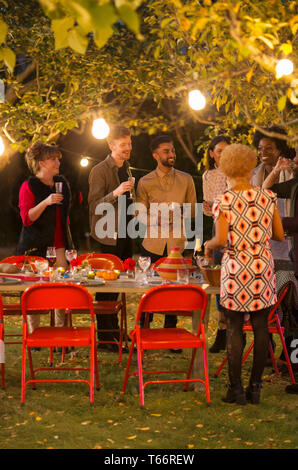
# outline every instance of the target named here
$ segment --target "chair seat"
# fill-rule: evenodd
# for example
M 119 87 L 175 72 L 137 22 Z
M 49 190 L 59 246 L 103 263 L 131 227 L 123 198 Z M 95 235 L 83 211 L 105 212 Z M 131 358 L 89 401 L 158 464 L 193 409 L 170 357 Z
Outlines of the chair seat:
M 28 335 L 27 344 L 28 347 L 45 346 L 50 347 L 61 346 L 89 346 L 91 342 L 90 328 L 84 327 L 40 327 L 35 329 L 32 333 Z
M 143 349 L 165 349 L 186 348 L 190 348 L 201 347 L 203 343 L 197 336 L 182 328 L 163 328 L 159 329 L 141 329 L 141 345 Z M 130 335 L 133 335 L 133 331 Z

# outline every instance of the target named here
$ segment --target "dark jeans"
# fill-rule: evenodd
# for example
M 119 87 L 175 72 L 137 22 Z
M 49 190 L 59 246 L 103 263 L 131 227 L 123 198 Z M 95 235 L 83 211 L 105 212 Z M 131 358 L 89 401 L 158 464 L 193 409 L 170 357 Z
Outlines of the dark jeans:
M 241 386 L 241 364 L 244 345 L 244 339 L 242 330 L 244 321 L 244 313 L 242 312 L 225 309 L 225 315 L 227 323 L 227 351 L 229 371 L 229 378 L 231 387 L 237 387 Z M 270 312 L 270 308 L 264 309 L 252 312 L 244 312 L 250 314 L 250 319 L 253 329 L 254 339 L 253 362 L 250 381 L 252 383 L 257 383 L 261 382 L 262 375 L 266 364 L 269 341 L 268 324 L 268 316 Z
M 162 255 L 158 255 L 154 253 L 152 253 L 148 251 L 142 246 L 141 247 L 141 255 L 144 256 L 149 256 L 151 259 L 152 264 L 156 262 L 159 259 L 163 257 L 167 256 L 167 246 L 166 246 Z M 165 315 L 164 329 L 165 328 L 175 328 L 177 324 L 177 316 L 173 315 Z M 145 313 L 143 313 L 142 312 L 140 321 L 141 325 L 140 324 L 141 328 L 144 328 L 145 318 Z M 151 323 L 153 319 L 153 314 L 149 314 L 149 323 Z
M 100 252 L 103 253 L 112 254 L 117 256 L 123 261 L 128 258 L 132 256 L 132 240 L 128 238 L 123 239 L 117 239 L 117 245 L 113 246 L 100 244 Z M 110 315 L 106 315 L 96 314 L 97 324 L 97 329 L 119 329 L 118 316 L 117 314 Z M 119 293 L 95 293 L 95 301 L 117 301 Z M 103 341 L 111 341 L 115 339 L 119 342 L 119 332 L 99 332 L 98 335 L 98 339 Z

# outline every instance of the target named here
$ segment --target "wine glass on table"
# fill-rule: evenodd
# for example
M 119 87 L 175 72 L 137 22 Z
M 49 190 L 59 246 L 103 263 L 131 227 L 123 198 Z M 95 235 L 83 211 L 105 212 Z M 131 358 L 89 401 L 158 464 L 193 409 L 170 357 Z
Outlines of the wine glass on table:
M 74 268 L 71 264 L 71 261 L 77 258 L 77 251 L 73 249 L 69 249 L 71 250 L 65 250 L 65 255 L 66 259 L 70 264 L 70 273 L 73 277 L 73 275 L 75 272 L 75 266 Z
M 144 277 L 142 283 L 143 284 L 148 284 L 147 275 L 147 273 L 146 273 L 149 268 L 151 264 L 151 258 L 148 256 L 140 256 L 138 259 L 138 263 L 143 273 Z
M 52 268 L 53 268 L 56 262 L 56 251 L 55 247 L 48 247 L 46 253 L 46 257 L 49 263 L 49 267 Z
M 47 270 L 49 266 L 49 262 L 46 260 L 35 260 L 35 266 L 38 271 L 38 272 L 40 276 L 40 282 L 44 282 L 42 278 L 43 273 Z

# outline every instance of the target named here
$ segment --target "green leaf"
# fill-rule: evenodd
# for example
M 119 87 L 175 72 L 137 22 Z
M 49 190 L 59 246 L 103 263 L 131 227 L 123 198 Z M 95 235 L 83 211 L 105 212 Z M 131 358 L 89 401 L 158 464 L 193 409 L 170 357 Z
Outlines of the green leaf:
M 96 6 L 89 10 L 92 16 L 92 21 L 95 30 L 106 29 L 110 28 L 118 19 L 114 8 L 110 3 L 106 3 L 106 4 L 100 6 Z
M 74 19 L 70 17 L 63 17 L 65 18 L 52 20 L 51 28 L 54 34 L 55 42 L 55 49 L 58 50 L 62 48 L 68 47 L 69 43 L 68 40 L 69 30 L 73 27 L 74 23 Z
M 9 48 L 2 48 L 2 57 L 5 64 L 9 70 L 9 71 L 11 74 L 13 73 L 16 61 L 15 53 Z
M 292 44 L 290 43 L 283 43 L 285 44 L 281 44 L 280 48 L 279 46 L 279 50 L 280 50 L 286 55 L 288 55 L 292 53 L 293 47 L 292 49 Z
M 7 27 L 6 23 L 2 20 L 0 18 L 0 46 L 4 41 L 5 43 L 5 40 L 7 32 L 8 27 Z
M 87 37 L 81 35 L 78 30 L 77 28 L 73 28 L 68 34 L 68 43 L 71 48 L 80 54 L 85 54 L 88 45 L 88 41 Z
M 112 35 L 114 31 L 113 30 L 111 27 L 106 27 L 108 28 L 96 30 L 94 40 L 96 44 L 99 49 L 103 47 L 106 43 L 107 41 Z
M 285 94 L 284 96 L 283 96 L 279 99 L 277 105 L 279 113 L 280 112 L 284 110 L 282 109 L 284 109 L 286 105 L 287 97 Z
M 121 6 L 118 10 L 120 18 L 121 18 L 131 31 L 132 31 L 136 34 L 140 33 L 139 32 L 139 18 L 137 14 L 131 6 L 127 4 Z

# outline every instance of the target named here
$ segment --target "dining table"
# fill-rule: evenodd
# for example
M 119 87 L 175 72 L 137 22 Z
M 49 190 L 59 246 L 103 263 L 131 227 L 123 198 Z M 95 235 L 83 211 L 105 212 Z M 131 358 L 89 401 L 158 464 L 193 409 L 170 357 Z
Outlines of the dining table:
M 127 277 L 126 273 L 121 273 L 119 278 L 115 280 L 90 279 L 78 279 L 64 278 L 55 282 L 73 282 L 82 285 L 92 294 L 100 292 L 104 293 L 135 294 L 143 295 L 151 288 L 158 285 L 162 285 L 165 281 L 157 275 L 148 279 L 148 284 L 133 278 Z M 45 282 L 49 280 L 46 276 L 42 278 L 38 275 L 34 274 L 27 275 L 15 274 L 14 275 L 0 274 L 0 294 L 5 297 L 9 296 L 13 297 L 20 296 L 30 286 L 35 284 L 40 281 Z M 211 296 L 219 293 L 219 287 L 210 285 L 200 279 L 190 278 L 189 284 L 200 286 L 206 293 L 208 297 L 208 301 L 207 308 L 204 320 L 206 339 L 208 338 L 208 327 L 210 310 Z M 200 348 L 195 360 L 193 372 L 194 377 L 202 377 L 204 373 L 203 362 L 203 356 L 202 351 Z M 200 317 L 201 311 L 194 311 L 192 318 L 192 329 L 196 333 Z M 193 387 L 198 391 L 202 389 L 202 383 L 196 382 Z M 167 281 L 173 284 L 178 284 L 177 282 Z

